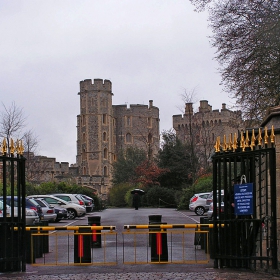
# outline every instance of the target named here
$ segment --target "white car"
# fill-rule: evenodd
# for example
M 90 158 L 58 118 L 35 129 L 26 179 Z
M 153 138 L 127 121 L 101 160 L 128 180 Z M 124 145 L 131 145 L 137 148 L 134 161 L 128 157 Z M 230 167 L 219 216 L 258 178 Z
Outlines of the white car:
M 26 208 L 26 225 L 33 225 L 36 223 L 40 222 L 40 219 L 36 211 L 35 210 Z M 6 208 L 6 217 L 11 217 L 11 208 L 7 203 Z M 4 201 L 0 200 L 0 217 L 3 217 L 3 202 Z M 16 207 L 14 207 L 14 217 L 17 217 L 18 212 L 18 208 Z
M 190 199 L 189 210 L 193 211 L 197 214 L 195 215 L 203 215 L 206 211 L 206 207 L 205 209 L 206 204 L 206 200 L 210 192 L 206 192 L 204 193 L 200 193 L 196 194 Z
M 76 217 L 80 217 L 85 215 L 86 213 L 86 208 L 75 203 L 69 202 L 69 203 L 64 200 L 59 198 L 52 195 L 31 195 L 27 197 L 40 198 L 42 198 L 50 205 L 54 207 L 58 206 L 63 208 L 67 209 L 69 215 L 68 218 L 71 219 L 75 219 Z
M 85 203 L 84 202 L 80 196 L 81 195 L 75 194 L 70 194 L 61 193 L 57 194 L 50 194 L 61 199 L 66 200 L 64 201 L 69 202 L 76 203 L 77 204 L 85 207 Z

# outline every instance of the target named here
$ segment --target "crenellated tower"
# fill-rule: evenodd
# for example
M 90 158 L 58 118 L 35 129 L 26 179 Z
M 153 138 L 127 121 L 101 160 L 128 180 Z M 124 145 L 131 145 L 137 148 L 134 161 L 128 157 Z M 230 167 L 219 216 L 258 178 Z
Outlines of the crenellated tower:
M 111 174 L 110 169 L 112 161 L 114 157 L 113 132 L 112 101 L 112 83 L 108 80 L 96 79 L 95 78 L 93 84 L 90 78 L 80 82 L 80 92 L 78 93 L 80 96 L 80 113 L 77 117 L 77 156 L 76 160 L 79 170 L 80 177 L 89 180 L 99 194 L 107 193 L 107 188 L 111 178 Z

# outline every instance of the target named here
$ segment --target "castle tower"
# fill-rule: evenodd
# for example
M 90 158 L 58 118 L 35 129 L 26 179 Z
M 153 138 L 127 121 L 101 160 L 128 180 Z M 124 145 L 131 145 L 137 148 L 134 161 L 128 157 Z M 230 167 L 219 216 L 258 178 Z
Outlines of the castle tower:
M 77 117 L 77 156 L 76 161 L 79 169 L 79 173 L 83 184 L 87 182 L 89 186 L 93 188 L 100 194 L 106 194 L 108 190 L 108 185 L 111 179 L 110 167 L 114 157 L 113 134 L 113 123 L 114 121 L 112 115 L 112 85 L 110 80 L 94 79 L 93 84 L 91 78 L 80 82 L 80 92 L 78 93 L 80 96 L 80 113 Z

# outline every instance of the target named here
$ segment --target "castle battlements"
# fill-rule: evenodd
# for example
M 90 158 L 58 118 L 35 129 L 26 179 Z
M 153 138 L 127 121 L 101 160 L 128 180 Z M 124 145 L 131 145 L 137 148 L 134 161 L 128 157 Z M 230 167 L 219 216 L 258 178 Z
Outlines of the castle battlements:
M 103 79 L 94 79 L 92 84 L 92 80 L 90 79 L 85 79 L 84 81 L 80 81 L 80 92 L 89 91 L 93 91 L 91 90 L 98 91 L 112 91 L 112 84 L 110 80 L 106 80 L 106 78 L 103 82 Z

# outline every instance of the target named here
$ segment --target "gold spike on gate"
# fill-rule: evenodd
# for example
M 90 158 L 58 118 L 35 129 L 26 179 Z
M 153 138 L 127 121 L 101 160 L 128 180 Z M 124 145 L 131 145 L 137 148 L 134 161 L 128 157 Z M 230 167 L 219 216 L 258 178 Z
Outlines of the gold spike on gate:
M 255 138 L 254 128 L 252 131 L 251 142 L 251 144 L 250 145 L 252 151 L 254 149 L 256 137 Z
M 259 128 L 258 141 L 258 146 L 261 146 L 262 144 L 262 135 L 261 128 Z
M 267 146 L 268 142 L 268 134 L 267 127 L 265 127 L 265 133 L 264 138 L 264 142 Z
M 13 155 L 14 155 L 15 149 L 14 142 L 12 138 L 10 140 L 10 154 Z
M 4 156 L 7 152 L 7 145 L 6 140 L 4 137 L 2 144 L 2 154 L 4 154 Z
M 227 149 L 226 136 L 225 134 L 224 136 L 223 149 L 223 151 L 226 151 Z
M 274 131 L 274 127 L 272 124 L 271 131 L 270 139 L 271 143 L 275 143 L 275 136 Z

